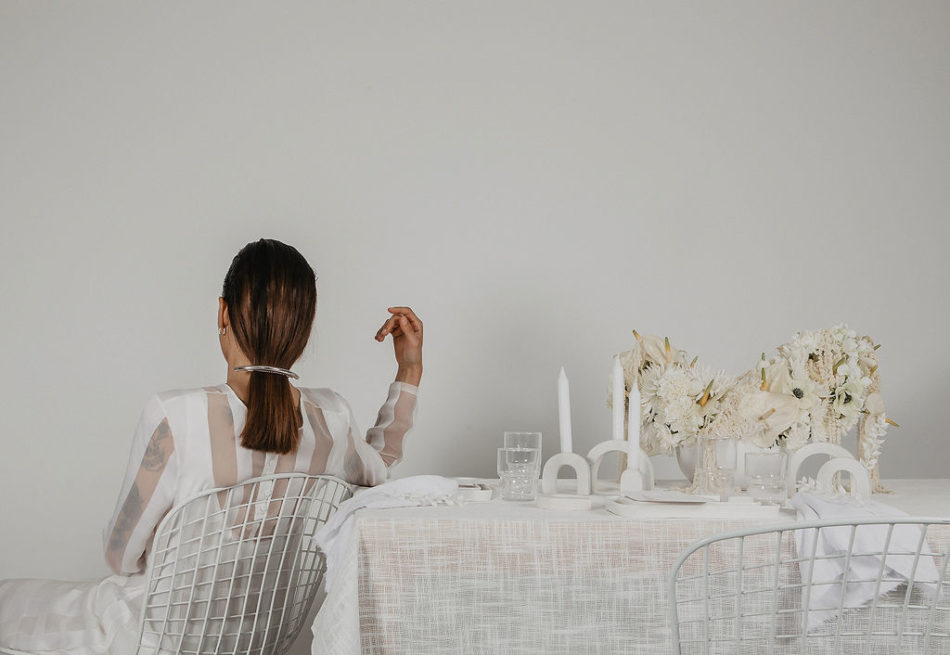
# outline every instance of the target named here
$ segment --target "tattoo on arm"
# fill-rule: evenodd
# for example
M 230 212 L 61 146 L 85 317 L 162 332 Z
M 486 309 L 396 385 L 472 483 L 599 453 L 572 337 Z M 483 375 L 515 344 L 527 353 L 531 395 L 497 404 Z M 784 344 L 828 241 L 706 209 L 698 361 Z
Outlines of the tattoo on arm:
M 139 491 L 137 482 L 133 484 L 120 512 L 109 539 L 108 548 L 109 552 L 122 551 L 128 543 L 131 533 L 138 522 L 144 509 L 144 504 Z
M 154 472 L 161 471 L 164 467 L 173 448 L 170 429 L 168 425 L 167 419 L 163 419 L 156 429 L 151 438 L 148 445 L 141 464 L 142 468 L 148 471 Z

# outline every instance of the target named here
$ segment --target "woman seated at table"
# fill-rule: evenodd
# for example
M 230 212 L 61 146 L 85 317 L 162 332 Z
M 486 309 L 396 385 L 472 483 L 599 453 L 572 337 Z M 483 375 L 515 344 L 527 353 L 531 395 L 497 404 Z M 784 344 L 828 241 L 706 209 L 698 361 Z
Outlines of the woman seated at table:
M 295 388 L 288 379 L 297 377 L 290 369 L 302 354 L 309 339 L 316 308 L 315 272 L 295 248 L 277 241 L 263 239 L 246 245 L 234 258 L 226 275 L 218 308 L 219 341 L 227 366 L 226 382 L 216 386 L 159 393 L 147 402 L 134 437 L 129 462 L 117 507 L 105 533 L 105 556 L 115 574 L 99 582 L 77 583 L 36 580 L 0 581 L 0 652 L 128 655 L 136 651 L 139 619 L 145 581 L 144 568 L 153 533 L 163 516 L 173 507 L 204 489 L 230 486 L 265 473 L 298 472 L 335 475 L 357 485 L 374 485 L 386 479 L 390 467 L 402 457 L 402 440 L 412 424 L 422 366 L 423 324 L 409 307 L 390 307 L 391 315 L 374 336 L 378 342 L 391 335 L 399 371 L 374 426 L 362 438 L 347 401 L 329 389 Z

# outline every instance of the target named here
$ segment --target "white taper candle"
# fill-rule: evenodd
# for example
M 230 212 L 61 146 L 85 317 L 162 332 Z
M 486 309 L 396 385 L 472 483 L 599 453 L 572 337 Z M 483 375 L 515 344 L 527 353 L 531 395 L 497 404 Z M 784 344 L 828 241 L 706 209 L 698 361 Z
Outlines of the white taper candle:
M 617 440 L 624 440 L 624 381 L 623 370 L 620 361 L 619 356 L 615 356 L 613 361 L 612 378 L 612 439 Z
M 628 413 L 628 454 L 627 465 L 628 469 L 638 470 L 641 453 L 640 436 L 641 412 L 641 397 L 638 388 L 638 384 L 634 381 L 628 399 L 629 404 Z
M 569 383 L 564 369 L 562 366 L 558 380 L 558 404 L 561 452 L 566 453 L 572 453 L 572 441 L 570 400 Z

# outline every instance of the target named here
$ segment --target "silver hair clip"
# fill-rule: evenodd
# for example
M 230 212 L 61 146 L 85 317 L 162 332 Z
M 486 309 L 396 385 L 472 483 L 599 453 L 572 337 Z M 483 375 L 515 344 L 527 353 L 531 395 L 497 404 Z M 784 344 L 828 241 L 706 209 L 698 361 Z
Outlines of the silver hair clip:
M 298 375 L 289 370 L 277 367 L 261 365 L 253 365 L 249 366 L 244 366 L 236 367 L 232 370 L 238 371 L 242 371 L 272 373 L 286 376 L 287 378 L 299 379 Z

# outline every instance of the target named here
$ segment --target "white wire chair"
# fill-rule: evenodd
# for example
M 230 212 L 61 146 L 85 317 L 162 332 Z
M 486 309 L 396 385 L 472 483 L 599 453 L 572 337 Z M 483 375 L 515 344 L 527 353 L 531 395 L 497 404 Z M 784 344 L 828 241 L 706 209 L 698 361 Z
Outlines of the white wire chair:
M 352 495 L 352 486 L 334 477 L 290 473 L 261 476 L 231 487 L 205 491 L 170 512 L 158 525 L 148 563 L 146 592 L 141 618 L 138 655 L 153 654 L 209 655 L 214 654 L 279 655 L 289 650 L 310 610 L 325 571 L 325 557 L 312 538 L 343 501 Z
M 849 521 L 811 521 L 717 535 L 693 543 L 681 554 L 669 577 L 669 596 L 674 654 L 831 653 L 950 653 L 950 606 L 947 595 L 950 536 L 950 519 L 907 518 Z

